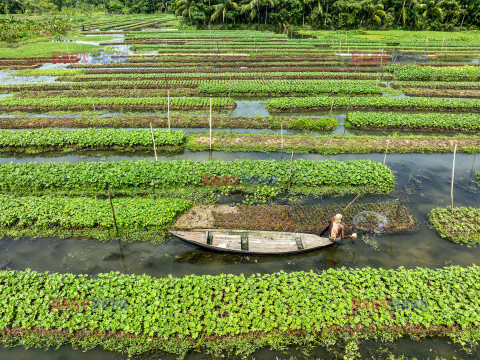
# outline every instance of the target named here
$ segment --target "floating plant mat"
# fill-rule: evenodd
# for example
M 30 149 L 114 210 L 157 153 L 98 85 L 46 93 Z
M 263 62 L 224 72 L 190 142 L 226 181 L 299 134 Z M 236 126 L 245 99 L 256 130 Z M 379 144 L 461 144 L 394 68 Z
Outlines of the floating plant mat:
M 354 219 L 357 214 L 368 211 L 376 213 L 387 219 L 382 230 L 389 233 L 395 233 L 413 230 L 417 227 L 417 221 L 406 207 L 391 203 L 366 203 L 353 205 L 344 213 L 345 204 L 309 207 L 305 206 L 265 205 L 252 206 L 248 205 L 242 205 L 237 207 L 223 206 L 195 206 L 190 211 L 179 218 L 173 227 L 177 229 L 210 228 L 223 228 L 257 230 L 320 233 L 328 224 L 330 218 L 337 213 L 343 212 L 343 219 L 348 231 L 356 229 Z M 357 224 L 362 231 L 377 231 L 377 223 L 365 221 Z
M 441 237 L 456 243 L 461 243 L 475 245 L 480 244 L 480 208 L 454 207 L 452 214 L 451 207 L 438 207 L 429 212 L 429 221 Z

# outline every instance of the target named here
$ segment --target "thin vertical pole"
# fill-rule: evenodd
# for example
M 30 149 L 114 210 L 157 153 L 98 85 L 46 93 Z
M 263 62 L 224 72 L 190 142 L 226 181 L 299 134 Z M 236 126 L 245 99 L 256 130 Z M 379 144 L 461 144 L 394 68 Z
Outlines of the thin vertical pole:
M 293 164 L 293 159 L 294 151 L 292 150 L 291 158 L 290 171 L 289 177 L 288 190 L 290 189 L 291 183 L 292 174 Z
M 475 152 L 472 164 L 472 166 L 470 174 L 469 186 L 470 186 L 470 182 L 471 183 L 474 172 L 473 171 L 475 162 L 476 154 Z
M 283 151 L 284 147 L 283 132 L 283 124 L 281 124 L 281 156 L 283 160 Z
M 453 199 L 453 195 L 454 179 L 455 161 L 457 145 L 457 143 L 454 148 L 453 164 L 452 168 L 452 172 L 451 189 L 451 213 L 453 216 L 453 205 L 454 207 Z
M 210 152 L 212 149 L 212 98 L 210 98 L 210 111 L 209 122 L 209 126 L 210 144 Z
M 409 178 L 405 187 L 404 193 L 403 194 L 402 199 L 399 204 L 397 208 L 396 217 L 398 217 L 401 205 L 403 204 L 408 187 L 410 181 L 412 177 L 414 169 L 414 167 L 413 165 Z
M 170 102 L 169 90 L 167 90 L 167 111 L 168 125 L 168 129 L 170 132 L 170 110 L 169 106 Z
M 153 131 L 152 123 L 150 122 L 151 133 L 152 137 L 153 144 L 155 156 L 155 160 L 158 161 L 157 153 L 156 149 L 156 145 Z
M 119 234 L 119 232 L 115 215 L 114 208 L 110 193 L 111 192 L 107 191 L 111 207 L 114 223 L 116 230 L 117 238 Z
M 386 158 L 388 150 L 389 144 L 389 140 L 387 140 L 386 151 L 385 149 L 385 154 L 383 162 L 383 164 L 384 166 L 386 162 Z
M 335 96 L 335 94 L 332 99 L 332 101 L 330 111 L 330 116 L 332 114 L 334 102 Z

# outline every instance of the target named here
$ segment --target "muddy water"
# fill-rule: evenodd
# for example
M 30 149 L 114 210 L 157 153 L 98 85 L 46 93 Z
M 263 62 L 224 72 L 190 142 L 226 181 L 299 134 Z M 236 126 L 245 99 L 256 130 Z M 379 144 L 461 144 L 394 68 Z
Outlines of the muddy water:
M 401 198 L 412 167 L 415 166 L 414 175 L 407 194 L 405 204 L 419 221 L 419 230 L 412 233 L 396 235 L 384 234 L 361 236 L 355 241 L 348 240 L 336 246 L 303 255 L 274 257 L 243 257 L 211 253 L 197 249 L 174 238 L 167 237 L 163 245 L 153 245 L 149 243 L 123 243 L 121 250 L 118 242 L 100 243 L 94 240 L 58 239 L 52 238 L 32 240 L 28 239 L 13 240 L 5 238 L 0 244 L 0 266 L 21 270 L 31 268 L 35 270 L 94 274 L 111 270 L 139 274 L 146 273 L 153 276 L 200 274 L 218 274 L 227 272 L 236 274 L 269 273 L 282 270 L 289 271 L 313 270 L 319 271 L 332 267 L 363 267 L 367 266 L 388 268 L 425 266 L 435 268 L 450 264 L 467 266 L 477 262 L 480 253 L 480 249 L 454 244 L 440 238 L 429 226 L 427 217 L 430 210 L 437 206 L 447 206 L 450 201 L 450 181 L 452 156 L 443 154 L 428 155 L 424 154 L 387 155 L 387 163 L 396 173 L 397 186 L 392 194 L 381 196 L 365 196 L 358 201 L 394 201 Z M 475 182 L 474 172 L 480 170 L 480 159 L 474 159 L 474 155 L 459 154 L 456 163 L 456 180 L 454 188 L 455 204 L 459 206 L 478 206 L 480 198 L 480 188 Z M 52 153 L 40 156 L 23 155 L 0 159 L 1 164 L 11 161 L 19 162 L 66 161 L 70 162 L 87 161 L 117 161 L 125 159 L 134 160 L 142 159 L 153 160 L 153 155 L 148 152 L 139 152 L 129 155 L 124 155 L 117 152 L 105 152 L 92 157 L 80 153 L 70 154 Z M 353 196 L 317 199 L 304 197 L 286 199 L 280 198 L 275 202 L 282 204 L 316 205 L 350 201 Z M 211 158 L 228 161 L 236 158 L 280 160 L 280 153 L 229 153 L 213 152 Z M 366 159 L 381 162 L 384 156 L 380 154 L 362 155 L 340 155 L 336 156 L 300 155 L 295 157 L 312 160 L 333 159 L 339 160 Z M 179 159 L 207 160 L 211 155 L 207 152 L 192 153 L 187 151 L 182 154 L 160 154 L 159 161 Z M 379 247 L 370 245 L 371 241 L 377 243 Z M 229 203 L 228 198 L 221 202 Z

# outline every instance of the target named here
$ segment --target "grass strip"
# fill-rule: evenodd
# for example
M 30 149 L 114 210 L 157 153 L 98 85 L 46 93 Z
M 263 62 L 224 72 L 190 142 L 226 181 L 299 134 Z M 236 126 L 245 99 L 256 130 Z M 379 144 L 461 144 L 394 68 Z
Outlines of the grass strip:
M 240 72 L 210 73 L 203 73 L 199 72 L 193 73 L 162 73 L 140 74 L 135 73 L 131 74 L 99 74 L 75 76 L 61 76 L 57 80 L 62 81 L 75 82 L 133 80 L 154 80 L 161 81 L 166 79 L 187 80 L 221 80 L 264 79 L 320 79 L 376 79 L 380 76 L 375 73 L 347 72 L 318 72 L 314 71 L 294 72 L 285 71 L 281 72 L 263 72 L 259 71 L 250 73 Z M 391 78 L 390 74 L 383 74 L 383 78 Z
M 70 75 L 72 76 L 77 75 L 81 75 L 85 73 L 85 69 L 70 70 L 72 69 L 59 69 L 56 68 L 52 69 L 26 69 L 14 71 L 11 76 L 31 76 L 35 77 L 42 76 L 66 76 Z
M 437 89 L 415 88 L 402 88 L 403 93 L 408 96 L 434 97 L 440 97 L 463 98 L 480 98 L 480 90 L 468 90 L 446 89 Z
M 57 149 L 103 149 L 107 148 L 120 149 L 153 149 L 151 129 L 134 129 L 128 130 L 87 128 L 74 130 L 47 129 L 27 130 L 18 131 L 0 130 L 0 151 L 37 151 Z M 156 129 L 153 132 L 155 138 L 156 146 L 160 148 L 176 148 L 185 144 L 186 140 L 186 135 L 181 131 L 172 131 Z
M 63 128 L 107 127 L 118 128 L 126 128 L 149 127 L 151 122 L 154 127 L 168 127 L 168 117 L 163 115 L 155 116 L 137 115 L 139 116 L 126 115 L 124 116 L 94 116 L 72 117 L 30 117 L 0 118 L 0 128 L 7 129 L 40 128 L 56 127 Z M 336 128 L 338 119 L 331 117 L 314 118 L 310 117 L 277 117 L 273 116 L 267 117 L 246 117 L 214 116 L 212 119 L 212 124 L 214 128 L 238 128 L 261 129 L 280 129 L 282 124 L 284 129 L 299 130 L 331 130 Z M 209 128 L 209 118 L 205 116 L 180 115 L 170 117 L 170 122 L 172 127 L 183 128 Z
M 25 196 L 0 195 L 0 207 L 2 215 L 0 219 L 0 232 L 1 236 L 20 237 L 42 237 L 55 236 L 63 238 L 75 237 L 80 238 L 92 238 L 102 241 L 118 238 L 127 241 L 144 241 L 161 242 L 165 233 L 165 228 L 173 222 L 177 216 L 190 208 L 192 202 L 181 199 L 164 198 L 160 199 L 146 198 L 118 198 L 112 200 L 114 206 L 117 224 L 119 231 L 117 235 L 109 200 L 83 197 Z
M 392 129 L 415 130 L 438 130 L 461 131 L 480 131 L 480 114 L 456 114 L 434 113 L 421 113 L 413 114 L 407 113 L 385 112 L 380 113 L 370 112 L 353 112 L 349 114 L 348 119 L 345 123 L 346 127 L 363 129 Z
M 452 152 L 457 143 L 457 151 L 465 153 L 480 153 L 480 136 L 465 136 L 458 135 L 453 137 L 441 136 L 405 135 L 379 136 L 331 135 L 327 136 L 283 136 L 283 148 L 284 152 L 307 153 L 316 153 L 326 155 L 348 153 L 356 154 L 361 153 L 384 153 L 388 147 L 388 153 L 433 153 Z M 278 134 L 235 134 L 215 133 L 212 137 L 212 150 L 221 151 L 279 152 L 282 148 L 282 137 Z M 186 146 L 190 151 L 204 151 L 209 150 L 209 135 L 198 134 L 190 137 Z
M 119 110 L 123 109 L 136 110 L 165 110 L 167 105 L 167 97 L 91 97 L 60 97 L 42 98 L 27 98 L 11 97 L 0 99 L 0 111 L 24 111 L 75 110 L 85 110 L 89 108 L 95 110 Z M 199 97 L 170 97 L 170 110 L 193 110 L 208 109 L 211 99 Z M 224 98 L 212 98 L 212 107 L 215 109 L 234 109 L 236 105 L 234 99 Z
M 380 97 L 371 96 L 369 97 L 352 97 L 338 96 L 334 98 L 330 96 L 319 96 L 317 97 L 293 97 L 277 98 L 268 100 L 267 107 L 274 111 L 314 110 L 319 109 L 328 109 L 332 107 L 336 109 L 344 109 L 348 107 L 356 109 L 388 109 L 411 110 L 426 110 L 461 111 L 474 110 L 478 111 L 480 108 L 480 101 L 476 99 L 435 98 L 411 98 L 384 96 Z
M 459 81 L 453 82 L 415 81 L 394 81 L 390 86 L 394 88 L 401 88 L 399 89 L 408 88 L 417 88 L 440 89 L 465 90 L 480 90 L 480 83 L 476 82 L 468 82 L 462 81 L 464 82 Z
M 476 265 L 469 267 L 452 266 L 439 269 L 420 268 L 387 270 L 370 268 L 329 270 L 318 273 L 293 272 L 246 276 L 240 275 L 197 276 L 154 278 L 147 275 L 124 275 L 112 272 L 95 276 L 12 270 L 0 271 L 0 302 L 4 304 L 0 319 L 0 341 L 7 345 L 22 345 L 48 348 L 53 345 L 69 344 L 87 350 L 100 346 L 108 350 L 124 352 L 132 356 L 158 350 L 184 355 L 191 350 L 247 355 L 264 346 L 283 346 L 291 344 L 316 344 L 327 345 L 342 344 L 345 339 L 356 341 L 374 340 L 388 342 L 401 337 L 416 339 L 429 336 L 447 337 L 457 343 L 473 344 L 480 339 L 479 323 L 480 319 L 479 284 L 480 268 Z
M 389 153 L 433 153 L 452 152 L 456 144 L 458 152 L 469 153 L 475 153 L 480 152 L 480 137 L 464 135 L 448 136 L 395 135 L 389 136 L 372 136 L 338 135 L 318 136 L 314 135 L 300 136 L 283 136 L 283 148 L 284 152 L 329 154 L 350 153 L 383 153 L 388 148 Z M 54 129 L 45 129 L 14 131 L 0 130 L 0 152 L 12 151 L 34 153 L 53 150 L 104 150 L 108 149 L 119 150 L 153 150 L 152 138 L 150 129 L 115 129 L 91 128 L 71 130 Z M 277 152 L 282 150 L 282 137 L 278 134 L 233 134 L 220 132 L 212 134 L 212 150 L 221 151 L 232 151 Z M 155 129 L 154 134 L 157 148 L 169 151 L 187 149 L 194 151 L 206 151 L 210 149 L 210 140 L 208 135 L 202 134 L 187 136 L 183 131 L 172 131 Z
M 51 192 L 55 193 L 92 194 L 105 193 L 106 190 L 124 194 L 147 194 L 167 188 L 202 187 L 204 175 L 238 177 L 237 184 L 242 187 L 242 176 L 277 176 L 280 189 L 288 187 L 290 170 L 290 161 L 259 160 L 211 161 L 174 160 L 170 161 L 141 161 L 59 163 L 12 163 L 0 165 L 0 192 L 7 193 L 39 194 Z M 301 193 L 332 194 L 361 192 L 379 194 L 391 192 L 395 183 L 392 171 L 382 164 L 366 160 L 342 161 L 329 161 L 293 160 L 291 186 Z
M 155 97 L 168 96 L 168 94 L 173 97 L 182 96 L 197 96 L 198 94 L 197 89 L 187 88 L 181 88 L 169 90 L 164 88 L 154 89 L 107 89 L 109 88 L 100 90 L 92 89 L 52 91 L 26 91 L 17 93 L 13 96 L 20 98 L 37 98 L 66 97 L 85 97 L 89 98 L 106 97 Z
M 441 237 L 446 239 L 455 243 L 460 243 L 472 245 L 476 245 L 480 243 L 480 208 L 464 207 L 455 207 L 452 215 L 451 207 L 438 207 L 429 212 L 429 220 L 430 222 Z

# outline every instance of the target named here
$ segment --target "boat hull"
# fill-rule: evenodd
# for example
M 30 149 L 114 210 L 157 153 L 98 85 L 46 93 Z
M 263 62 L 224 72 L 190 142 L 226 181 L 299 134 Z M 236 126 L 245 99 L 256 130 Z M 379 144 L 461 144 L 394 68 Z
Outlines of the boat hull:
M 327 238 L 312 234 L 249 230 L 225 229 L 195 229 L 190 231 L 169 231 L 172 235 L 190 244 L 212 251 L 227 253 L 250 255 L 282 255 L 309 252 L 335 244 Z

